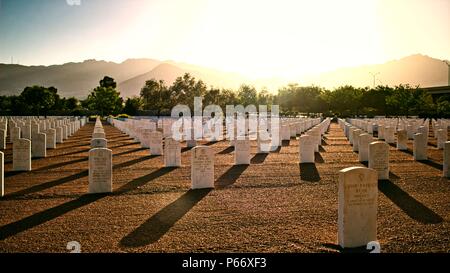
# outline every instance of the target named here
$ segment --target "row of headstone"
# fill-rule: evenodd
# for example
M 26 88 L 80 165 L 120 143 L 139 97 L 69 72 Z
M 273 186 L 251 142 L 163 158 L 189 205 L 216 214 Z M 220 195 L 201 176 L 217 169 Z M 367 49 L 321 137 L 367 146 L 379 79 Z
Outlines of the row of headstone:
M 112 158 L 112 150 L 107 148 L 107 141 L 104 129 L 100 118 L 97 116 L 92 135 L 91 144 L 91 148 L 89 152 L 89 174 L 88 181 L 89 179 L 88 193 L 94 194 L 97 193 L 109 193 L 113 191 L 113 176 L 112 169 L 113 171 Z
M 361 126 L 360 128 L 365 128 L 361 120 L 354 119 L 350 120 L 355 124 L 358 124 L 356 127 L 349 123 L 339 118 L 339 123 L 348 137 L 353 146 L 353 151 L 359 152 L 359 162 L 369 161 L 369 167 L 377 170 L 379 175 L 379 179 L 389 179 L 389 145 L 386 144 L 395 142 L 391 139 L 395 138 L 389 127 L 385 127 L 382 125 L 378 125 L 378 132 L 382 131 L 387 143 L 369 143 L 373 139 L 372 135 L 365 133 L 361 130 L 357 126 Z M 418 127 L 418 133 L 415 133 L 413 137 L 413 155 L 415 161 L 428 160 L 427 150 L 428 144 L 428 127 L 422 125 Z M 437 129 L 438 146 L 442 146 L 444 148 L 443 165 L 443 176 L 448 177 L 449 173 L 448 169 L 450 164 L 449 165 L 450 156 L 446 156 L 450 153 L 450 146 L 447 146 L 447 140 L 442 144 L 438 143 L 447 139 L 447 125 L 444 125 L 445 129 Z M 403 129 L 397 130 L 397 142 L 396 146 L 398 150 L 407 150 L 408 132 Z
M 71 118 L 63 117 L 51 117 L 47 118 L 35 117 L 0 117 L 0 148 L 5 150 L 7 135 L 9 131 L 9 140 L 13 145 L 12 149 L 13 157 L 13 171 L 31 171 L 31 158 L 41 158 L 46 157 L 47 149 L 55 149 L 59 138 L 60 144 L 66 138 L 70 136 L 78 130 L 85 124 L 87 118 L 81 118 L 75 117 Z

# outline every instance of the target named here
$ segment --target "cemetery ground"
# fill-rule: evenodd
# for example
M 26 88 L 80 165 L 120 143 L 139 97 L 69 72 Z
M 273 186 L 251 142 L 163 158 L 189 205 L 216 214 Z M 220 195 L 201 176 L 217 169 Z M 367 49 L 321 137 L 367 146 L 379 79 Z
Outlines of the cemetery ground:
M 148 149 L 143 148 L 131 138 L 110 125 L 104 124 L 109 149 L 113 150 L 113 194 L 88 195 L 88 155 L 94 123 L 89 123 L 53 150 L 48 149 L 46 158 L 32 160 L 32 172 L 12 172 L 12 145 L 8 144 L 5 153 L 5 196 L 0 201 L 0 252 L 67 252 L 67 242 L 74 241 L 81 243 L 81 252 L 340 252 L 337 242 L 338 196 L 338 171 L 347 167 L 363 165 L 336 123 L 332 123 L 316 156 L 316 164 L 299 164 L 298 139 L 293 138 L 276 151 L 266 155 L 256 153 L 256 141 L 252 141 L 252 160 L 249 166 L 233 166 L 233 150 L 228 141 L 204 143 L 215 150 L 215 190 L 190 190 L 190 151 L 183 142 L 182 157 L 182 168 L 164 168 L 163 156 L 150 156 Z M 450 181 L 442 176 L 443 150 L 437 150 L 434 137 L 429 139 L 429 161 L 414 161 L 412 153 L 412 140 L 408 140 L 408 151 L 400 151 L 390 146 L 390 180 L 379 181 L 378 213 L 378 239 L 382 252 L 450 252 Z

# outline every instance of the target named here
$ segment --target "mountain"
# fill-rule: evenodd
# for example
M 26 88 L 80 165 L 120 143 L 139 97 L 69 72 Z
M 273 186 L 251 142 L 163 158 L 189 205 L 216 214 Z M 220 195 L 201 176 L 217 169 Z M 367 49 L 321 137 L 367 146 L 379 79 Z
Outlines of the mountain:
M 314 84 L 328 88 L 332 88 L 346 84 L 360 87 L 373 86 L 374 74 L 376 86 L 377 84 L 393 86 L 407 83 L 413 86 L 419 85 L 423 87 L 441 86 L 448 85 L 448 66 L 441 60 L 424 55 L 416 54 L 407 57 L 381 64 L 339 69 L 334 71 L 313 76 L 305 79 L 306 84 Z
M 152 79 L 163 80 L 167 85 L 171 85 L 177 77 L 181 76 L 188 72 L 173 65 L 166 63 L 162 63 L 155 67 L 155 68 L 148 72 L 129 79 L 118 84 L 118 88 L 120 91 L 122 96 L 127 97 L 138 96 L 142 87 L 144 86 L 146 81 Z
M 149 59 L 131 59 L 119 64 L 112 62 L 89 60 L 79 63 L 67 63 L 62 65 L 42 66 L 26 66 L 18 65 L 0 64 L 0 95 L 8 95 L 19 94 L 27 86 L 35 85 L 52 86 L 57 88 L 60 95 L 68 97 L 73 96 L 80 98 L 86 97 L 89 91 L 98 86 L 100 80 L 107 75 L 113 77 L 118 82 L 124 81 L 137 75 L 145 73 L 159 65 L 160 61 Z
M 376 84 L 388 85 L 409 84 L 413 86 L 418 85 L 425 87 L 447 85 L 448 70 L 447 65 L 440 60 L 423 55 L 418 54 L 381 64 L 339 69 L 330 72 L 291 79 L 269 78 L 250 80 L 237 73 L 222 71 L 195 65 L 170 61 L 162 61 L 150 59 L 130 59 L 120 63 L 93 60 L 89 60 L 79 63 L 67 63 L 62 65 L 42 66 L 31 66 L 0 64 L 0 95 L 8 95 L 19 94 L 26 86 L 39 85 L 56 87 L 60 95 L 66 97 L 74 96 L 83 100 L 91 90 L 96 87 L 104 76 L 112 76 L 118 84 L 118 88 L 123 97 L 131 97 L 139 94 L 146 81 L 151 79 L 164 80 L 167 85 L 171 85 L 175 79 L 185 73 L 189 73 L 198 79 L 202 79 L 208 86 L 236 89 L 243 83 L 254 85 L 258 90 L 265 86 L 270 91 L 276 91 L 280 87 L 290 82 L 298 82 L 302 85 L 316 85 L 331 88 L 347 84 L 359 87 L 373 86 L 373 77 L 371 73 L 376 73 Z

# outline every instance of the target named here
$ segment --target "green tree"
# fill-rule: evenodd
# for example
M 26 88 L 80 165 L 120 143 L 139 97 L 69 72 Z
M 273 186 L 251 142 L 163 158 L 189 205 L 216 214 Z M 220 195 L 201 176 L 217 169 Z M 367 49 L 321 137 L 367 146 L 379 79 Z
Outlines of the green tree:
M 25 112 L 32 115 L 47 115 L 49 111 L 54 106 L 56 101 L 59 100 L 59 96 L 57 94 L 57 89 L 53 87 L 47 88 L 40 86 L 33 86 L 31 87 L 26 87 L 22 93 L 21 92 L 20 98 L 23 102 L 22 107 L 24 107 Z
M 238 95 L 239 103 L 245 106 L 250 105 L 255 105 L 255 107 L 258 103 L 258 98 L 256 89 L 252 86 L 248 85 L 243 84 L 245 85 L 241 85 L 238 91 Z
M 139 110 L 141 110 L 143 105 L 142 100 L 140 97 L 132 97 L 134 98 L 129 98 L 125 101 L 125 105 L 123 111 L 126 114 L 131 116 L 135 116 L 138 114 Z
M 162 110 L 166 109 L 170 109 L 172 104 L 170 96 L 170 92 L 168 88 L 165 84 L 163 80 L 158 80 L 152 79 L 147 81 L 142 89 L 141 88 L 140 96 L 142 100 L 144 110 L 152 110 L 158 113 L 158 116 Z
M 100 86 L 96 87 L 88 96 L 84 104 L 89 110 L 94 111 L 102 115 L 116 115 L 120 113 L 122 109 L 123 105 L 123 100 L 120 96 L 120 93 L 114 88 L 115 84 L 114 80 L 109 80 L 113 78 L 106 77 L 100 81 Z

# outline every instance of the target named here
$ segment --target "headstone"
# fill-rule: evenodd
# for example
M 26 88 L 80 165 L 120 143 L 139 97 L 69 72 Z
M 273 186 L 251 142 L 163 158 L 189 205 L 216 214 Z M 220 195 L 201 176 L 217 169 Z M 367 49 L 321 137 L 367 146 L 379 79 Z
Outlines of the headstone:
M 10 137 L 10 142 L 13 143 L 17 140 L 20 139 L 21 133 L 21 128 L 19 127 L 13 127 L 11 128 Z
M 63 143 L 63 129 L 60 125 L 59 127 L 56 127 L 56 143 L 60 144 Z
M 362 167 L 350 167 L 339 171 L 338 226 L 338 244 L 343 248 L 349 248 L 365 246 L 372 241 L 376 241 L 377 237 L 377 212 L 378 190 L 377 171 Z
M 369 144 L 369 168 L 376 170 L 378 174 L 378 180 L 385 180 L 389 179 L 389 145 L 382 141 L 376 141 Z
M 31 171 L 31 141 L 27 139 L 18 139 L 14 141 L 13 146 L 13 171 Z
M 258 131 L 257 142 L 257 153 L 260 154 L 269 153 L 271 149 L 271 140 L 268 132 L 266 131 Z
M 290 132 L 290 127 L 287 125 L 282 125 L 281 127 L 281 131 L 280 136 L 281 134 L 281 138 L 282 142 L 284 140 L 290 140 L 291 135 Z
M 450 141 L 446 141 L 444 145 L 443 165 L 443 177 L 449 178 L 450 176 Z
M 315 150 L 314 148 L 316 144 L 314 137 L 309 135 L 304 135 L 299 138 L 299 147 L 300 163 L 314 163 L 315 161 Z
M 358 143 L 359 150 L 358 155 L 360 163 L 361 162 L 367 162 L 369 159 L 369 145 L 373 140 L 373 139 L 372 135 L 366 133 L 359 135 L 359 145 Z
M 50 128 L 45 131 L 46 137 L 46 148 L 51 149 L 55 149 L 56 147 L 56 130 Z
M 21 138 L 22 138 L 26 139 L 31 140 L 31 126 L 29 122 L 28 122 L 23 126 L 23 130 L 21 130 Z
M 191 175 L 192 189 L 214 188 L 214 153 L 211 147 L 205 146 L 198 146 L 191 150 L 192 154 L 191 161 Z
M 353 146 L 352 150 L 355 152 L 358 152 L 359 150 L 359 136 L 362 134 L 362 130 L 358 129 L 352 131 L 353 136 L 352 137 L 353 142 Z
M 101 132 L 94 132 L 92 135 L 93 140 L 95 138 L 106 138 L 105 133 Z
M 33 135 L 32 144 L 32 157 L 35 158 L 42 158 L 46 157 L 46 134 L 42 133 L 38 133 Z
M 437 148 L 439 149 L 443 149 L 444 147 L 444 145 L 447 140 L 447 129 L 440 129 L 438 130 L 437 131 Z
M 235 165 L 249 165 L 251 160 L 251 143 L 249 139 L 237 139 L 235 142 L 235 149 L 234 153 L 235 161 Z
M 0 152 L 0 197 L 3 197 L 4 195 L 4 153 L 2 152 Z
M 1 150 L 5 150 L 6 148 L 6 130 L 2 129 L 0 129 L 0 148 Z
M 427 144 L 426 135 L 421 133 L 418 133 L 414 135 L 413 151 L 414 159 L 415 160 L 426 160 L 428 159 L 427 152 Z
M 408 125 L 406 126 L 407 134 L 408 139 L 413 139 L 414 137 L 414 129 L 412 125 Z
M 164 144 L 164 159 L 165 167 L 180 167 L 181 165 L 181 150 L 180 143 L 172 138 L 169 137 L 165 139 Z
M 403 130 L 398 130 L 397 133 L 397 149 L 400 150 L 407 150 L 407 142 L 408 140 L 407 131 Z
M 105 193 L 112 192 L 112 150 L 105 148 L 94 148 L 89 151 L 89 186 L 88 193 Z
M 194 128 L 191 128 L 189 129 L 190 133 L 190 139 L 187 139 L 186 142 L 186 146 L 189 148 L 195 147 L 197 146 L 197 142 L 195 138 L 194 132 Z
M 91 148 L 107 148 L 107 140 L 103 138 L 104 139 L 100 138 L 95 138 L 91 140 Z
M 385 127 L 385 137 L 386 141 L 388 144 L 392 144 L 395 143 L 395 133 L 394 129 L 396 128 L 392 127 L 388 126 L 389 127 Z
M 154 131 L 156 132 L 152 132 L 149 134 L 149 138 L 150 154 L 153 155 L 161 155 L 163 154 L 162 137 L 162 133 L 158 131 Z

